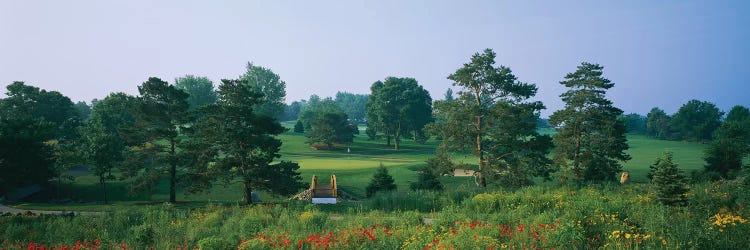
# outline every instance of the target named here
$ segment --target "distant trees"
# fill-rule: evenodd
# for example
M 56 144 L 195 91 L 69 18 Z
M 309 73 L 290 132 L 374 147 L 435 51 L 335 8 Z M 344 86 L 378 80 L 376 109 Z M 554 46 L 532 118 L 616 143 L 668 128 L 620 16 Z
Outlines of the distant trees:
M 705 171 L 716 173 L 720 176 L 726 177 L 733 172 L 739 170 L 743 167 L 743 160 L 750 155 L 750 112 L 746 107 L 736 106 L 732 108 L 724 122 L 713 135 L 714 139 L 706 150 L 704 158 L 707 164 L 705 167 Z
M 366 104 L 368 101 L 368 95 L 358 94 L 354 94 L 346 92 L 337 92 L 334 100 L 348 117 L 352 124 L 355 124 L 364 122 L 366 118 L 365 109 Z
M 202 106 L 215 103 L 217 99 L 216 92 L 215 93 L 213 82 L 206 77 L 202 77 L 190 75 L 186 75 L 186 76 L 175 78 L 174 86 L 179 89 L 188 94 L 187 102 L 189 106 L 189 109 L 193 110 Z
M 628 149 L 627 140 L 625 136 L 626 130 L 625 124 L 617 117 L 623 113 L 620 109 L 613 106 L 611 101 L 605 98 L 606 91 L 616 85 L 609 80 L 603 77 L 603 67 L 599 65 L 583 62 L 575 72 L 567 74 L 561 84 L 570 89 L 561 95 L 566 107 L 553 113 L 550 117 L 550 123 L 554 126 L 559 128 L 554 137 L 555 148 L 554 152 L 556 164 L 561 168 L 572 173 L 575 182 L 594 181 L 613 181 L 617 172 L 621 171 L 621 162 L 629 160 L 630 156 L 624 151 Z
M 325 145 L 327 149 L 331 149 L 335 143 L 344 144 L 353 142 L 355 125 L 349 124 L 346 113 L 340 112 L 329 112 L 320 113 L 315 115 L 312 122 L 311 127 L 307 132 L 307 136 L 308 138 L 307 143 L 313 145 Z
M 465 64 L 448 77 L 457 86 L 461 88 L 458 98 L 452 101 L 435 101 L 435 110 L 436 122 L 430 125 L 430 130 L 434 135 L 443 137 L 442 146 L 459 151 L 469 150 L 478 158 L 477 185 L 483 187 L 487 186 L 487 178 L 492 177 L 502 185 L 511 186 L 529 185 L 533 176 L 547 177 L 550 171 L 550 161 L 545 157 L 552 145 L 550 137 L 539 135 L 536 128 L 540 110 L 545 107 L 539 102 L 531 102 L 527 100 L 536 94 L 537 88 L 534 84 L 520 82 L 508 67 L 494 65 L 496 54 L 489 48 L 482 53 L 473 54 L 470 62 Z
M 630 113 L 630 114 L 620 116 L 623 121 L 625 124 L 628 133 L 637 134 L 645 134 L 646 132 L 646 117 L 644 117 L 639 114 L 634 113 Z
M 371 87 L 371 94 L 366 106 L 366 113 L 368 124 L 368 130 L 380 132 L 385 135 L 388 147 L 393 139 L 394 143 L 394 149 L 398 151 L 400 138 L 405 134 L 411 133 L 415 141 L 422 142 L 427 139 L 423 131 L 424 126 L 432 121 L 432 100 L 428 92 L 412 78 L 403 78 L 389 77 L 382 81 L 376 81 Z
M 693 141 L 710 141 L 712 138 L 712 134 L 721 124 L 721 119 L 723 114 L 713 103 L 695 100 L 691 100 L 683 105 L 671 119 L 670 126 L 677 134 L 675 138 Z
M 415 190 L 433 190 L 438 191 L 443 190 L 443 186 L 438 178 L 440 174 L 433 172 L 431 168 L 427 166 L 424 166 L 417 171 L 418 180 L 415 182 L 410 183 L 410 189 Z
M 274 73 L 271 69 L 255 65 L 252 63 L 247 63 L 246 72 L 239 78 L 246 84 L 256 91 L 263 94 L 263 100 L 256 105 L 255 109 L 258 114 L 264 115 L 278 120 L 282 118 L 285 112 L 286 106 L 285 102 L 286 92 L 285 88 L 286 84 L 280 77 L 278 74 Z
M 646 120 L 646 134 L 652 137 L 660 139 L 666 139 L 671 137 L 670 128 L 670 118 L 661 108 L 653 107 L 647 115 Z
M 370 182 L 366 188 L 366 196 L 369 197 L 373 196 L 376 192 L 384 192 L 396 190 L 396 185 L 395 185 L 393 177 L 389 174 L 387 169 L 381 163 L 374 174 Z
M 294 126 L 293 131 L 296 133 L 304 133 L 304 127 L 301 121 L 297 121 Z

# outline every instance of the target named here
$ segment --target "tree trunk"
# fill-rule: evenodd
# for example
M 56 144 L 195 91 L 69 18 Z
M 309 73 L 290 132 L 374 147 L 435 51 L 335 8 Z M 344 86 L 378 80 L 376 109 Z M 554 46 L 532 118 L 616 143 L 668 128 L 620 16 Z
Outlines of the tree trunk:
M 169 202 L 171 203 L 175 203 L 176 201 L 176 168 L 175 147 L 175 143 L 174 139 L 170 139 L 170 189 L 170 193 Z
M 243 202 L 248 205 L 252 204 L 252 189 L 250 185 L 250 180 L 247 180 L 247 179 L 243 181 L 243 192 L 244 190 Z
M 398 127 L 394 134 L 394 147 L 397 152 L 399 149 L 399 143 L 401 127 L 400 121 L 398 124 Z
M 479 180 L 479 186 L 485 189 L 486 185 L 486 181 L 485 174 L 486 170 L 485 161 L 483 156 L 482 139 L 482 110 L 481 97 L 479 89 L 475 89 L 475 99 L 477 106 L 478 111 L 477 116 L 477 120 L 476 127 L 477 131 L 476 142 L 478 156 L 479 176 L 478 174 Z
M 106 183 L 105 179 L 103 175 L 100 175 L 100 183 L 102 187 L 103 196 L 104 202 L 104 204 L 108 204 L 108 201 L 106 189 Z
M 387 146 L 391 146 L 391 136 L 390 131 L 386 130 L 385 134 L 387 141 L 386 147 Z

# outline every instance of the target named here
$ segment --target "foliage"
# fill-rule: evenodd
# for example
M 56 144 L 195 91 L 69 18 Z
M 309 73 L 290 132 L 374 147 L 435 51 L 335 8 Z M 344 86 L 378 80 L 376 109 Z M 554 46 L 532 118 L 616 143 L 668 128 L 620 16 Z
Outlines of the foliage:
M 214 90 L 213 82 L 206 77 L 202 77 L 190 75 L 185 75 L 187 76 L 176 78 L 174 84 L 175 88 L 179 89 L 188 94 L 187 101 L 190 109 L 193 110 L 202 106 L 215 103 L 217 99 L 216 93 Z
M 710 141 L 712 138 L 712 134 L 721 124 L 721 120 L 723 113 L 712 103 L 704 101 L 694 100 L 689 100 L 686 104 L 682 105 L 678 111 L 671 117 L 670 125 L 676 132 L 675 138 L 693 141 Z
M 446 101 L 453 101 L 455 98 L 453 94 L 453 90 L 450 88 L 448 88 L 445 93 L 444 96 L 443 100 Z
M 0 99 L 0 154 L 0 194 L 15 188 L 35 184 L 45 184 L 49 178 L 59 176 L 58 166 L 62 167 L 61 163 L 66 159 L 60 158 L 67 153 L 60 150 L 73 150 L 73 147 L 66 147 L 71 143 L 78 138 L 77 128 L 80 124 L 80 117 L 73 104 L 69 98 L 56 91 L 48 91 L 20 82 L 13 82 L 7 86 L 6 98 Z M 64 148 L 54 146 L 64 144 Z
M 654 107 L 650 111 L 647 115 L 646 120 L 646 132 L 649 136 L 660 139 L 664 139 L 671 138 L 670 123 L 670 117 L 661 109 Z
M 81 121 L 85 121 L 89 116 L 91 112 L 91 106 L 82 101 L 80 101 L 76 103 L 75 102 L 74 107 L 78 113 L 81 120 Z
M 164 174 L 169 181 L 169 202 L 176 202 L 176 189 L 178 181 L 178 158 L 177 153 L 180 147 L 180 130 L 184 128 L 186 124 L 190 122 L 188 115 L 189 104 L 187 102 L 189 95 L 175 86 L 152 76 L 138 88 L 141 95 L 135 109 L 136 127 L 133 131 L 139 141 L 148 142 L 154 145 L 153 156 L 156 161 L 154 168 L 146 169 L 140 181 L 144 187 L 153 188 Z M 166 141 L 167 145 L 160 145 L 159 141 Z
M 413 190 L 442 190 L 443 186 L 438 178 L 439 175 L 434 172 L 430 167 L 426 166 L 418 170 L 417 181 L 410 184 L 410 188 Z
M 302 101 L 293 101 L 291 104 L 287 105 L 284 114 L 283 121 L 298 120 L 300 114 L 306 102 L 305 100 L 300 100 Z
M 281 79 L 279 75 L 275 73 L 269 68 L 255 65 L 249 62 L 246 67 L 246 72 L 239 78 L 251 88 L 256 91 L 263 94 L 262 96 L 263 100 L 257 103 L 254 109 L 260 115 L 264 115 L 276 119 L 281 119 L 286 108 L 285 100 L 286 94 L 286 83 Z
M 389 191 L 396 190 L 396 186 L 394 182 L 393 177 L 389 174 L 387 169 L 381 163 L 380 167 L 376 169 L 376 171 L 372 177 L 370 182 L 366 188 L 366 193 L 367 197 L 371 197 L 373 195 L 378 192 L 385 192 Z
M 366 121 L 365 108 L 369 96 L 361 94 L 354 94 L 346 92 L 337 92 L 334 100 L 348 117 L 353 124 L 361 123 Z
M 322 99 L 316 95 L 311 95 L 310 99 L 307 103 L 302 109 L 299 116 L 298 120 L 302 122 L 305 130 L 311 129 L 314 121 L 321 115 L 325 113 L 343 113 L 343 111 L 339 105 L 330 97 Z
M 308 139 L 307 143 L 313 145 L 317 144 L 324 145 L 329 149 L 333 148 L 334 143 L 343 144 L 350 143 L 354 140 L 355 125 L 349 124 L 346 114 L 341 112 L 336 113 L 328 112 L 320 113 L 316 115 L 307 134 Z
M 372 84 L 371 89 L 371 94 L 366 106 L 366 111 L 368 127 L 385 135 L 389 147 L 392 137 L 395 151 L 399 149 L 399 143 L 402 135 L 410 133 L 415 142 L 423 142 L 427 139 L 423 132 L 425 125 L 432 121 L 432 100 L 428 92 L 413 78 L 403 78 L 389 77 L 382 81 L 378 81 Z
M 549 137 L 538 134 L 537 125 L 540 110 L 545 108 L 541 102 L 529 102 L 528 99 L 536 94 L 537 88 L 534 84 L 520 82 L 507 66 L 494 67 L 496 54 L 490 49 L 472 56 L 471 62 L 466 64 L 448 77 L 457 86 L 462 88 L 457 99 L 450 101 L 435 101 L 435 110 L 436 122 L 428 126 L 432 134 L 443 137 L 442 145 L 454 150 L 461 151 L 469 150 L 478 157 L 479 168 L 478 185 L 485 187 L 489 176 L 493 180 L 503 180 L 502 185 L 517 186 L 529 184 L 531 178 L 537 176 L 546 177 L 551 170 L 549 160 L 545 157 L 552 145 Z
M 242 80 L 222 80 L 218 93 L 219 97 L 218 104 L 204 107 L 205 117 L 196 121 L 195 144 L 202 145 L 194 148 L 204 149 L 211 146 L 212 151 L 201 151 L 209 160 L 197 161 L 197 167 L 193 165 L 193 176 L 203 176 L 208 180 L 204 182 L 209 187 L 211 180 L 219 178 L 227 182 L 238 179 L 243 185 L 243 200 L 247 205 L 252 202 L 251 194 L 253 189 L 261 189 L 287 195 L 299 190 L 303 185 L 298 171 L 299 167 L 296 163 L 286 162 L 271 164 L 274 159 L 279 157 L 278 152 L 282 142 L 274 137 L 285 130 L 275 119 L 256 112 L 255 108 L 267 100 L 262 94 Z
M 294 131 L 296 133 L 304 133 L 304 127 L 301 121 L 297 121 L 294 126 L 293 132 Z
M 124 159 L 124 155 L 125 145 L 124 141 L 115 134 L 108 131 L 100 117 L 98 117 L 88 120 L 83 133 L 84 147 L 83 151 L 86 157 L 87 162 L 91 164 L 89 168 L 89 172 L 98 178 L 103 196 L 103 200 L 104 204 L 108 204 L 106 181 L 114 179 L 113 170 L 121 165 Z
M 646 117 L 644 117 L 638 114 L 634 113 L 630 113 L 630 114 L 620 116 L 624 123 L 626 127 L 628 133 L 639 134 L 645 134 L 646 132 Z
M 672 152 L 665 152 L 663 158 L 658 158 L 652 167 L 653 172 L 652 183 L 654 186 L 656 192 L 655 197 L 656 201 L 660 202 L 666 205 L 687 205 L 687 194 L 689 190 L 687 186 L 687 181 L 685 177 L 677 166 L 672 160 Z
M 622 120 L 616 118 L 624 112 L 618 108 L 613 106 L 611 101 L 605 98 L 606 91 L 616 85 L 609 80 L 603 77 L 603 67 L 599 65 L 583 62 L 575 72 L 567 74 L 561 84 L 569 88 L 567 92 L 561 94 L 562 100 L 566 103 L 564 109 L 554 112 L 550 117 L 550 123 L 554 126 L 559 128 L 554 137 L 555 151 L 554 149 L 555 161 L 560 168 L 571 172 L 575 182 L 594 181 L 615 181 L 615 176 L 621 169 L 621 162 L 629 160 L 630 156 L 625 152 L 628 148 L 625 125 Z
M 732 172 L 740 170 L 743 166 L 743 160 L 750 155 L 750 117 L 746 108 L 737 105 L 730 113 L 725 121 L 714 134 L 714 139 L 706 150 L 704 158 L 707 164 L 704 169 L 709 172 L 713 172 L 717 173 L 723 177 L 727 177 Z

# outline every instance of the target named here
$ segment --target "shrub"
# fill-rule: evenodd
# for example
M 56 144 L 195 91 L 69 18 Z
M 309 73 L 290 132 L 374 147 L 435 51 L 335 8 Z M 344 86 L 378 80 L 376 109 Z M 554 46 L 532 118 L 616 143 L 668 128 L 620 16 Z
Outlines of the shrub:
M 413 190 L 434 190 L 439 191 L 443 189 L 443 186 L 433 171 L 428 167 L 422 167 L 418 172 L 418 178 L 417 182 L 410 183 L 410 188 Z
M 672 162 L 672 156 L 671 152 L 665 152 L 663 159 L 657 159 L 653 171 L 652 183 L 656 190 L 656 200 L 666 205 L 685 205 L 687 201 L 686 195 L 688 191 L 686 180 L 686 177 L 681 173 L 676 164 Z
M 381 191 L 391 191 L 397 189 L 392 176 L 388 172 L 386 168 L 381 163 L 379 167 L 376 171 L 372 178 L 370 184 L 366 188 L 366 196 L 371 197 L 375 193 Z

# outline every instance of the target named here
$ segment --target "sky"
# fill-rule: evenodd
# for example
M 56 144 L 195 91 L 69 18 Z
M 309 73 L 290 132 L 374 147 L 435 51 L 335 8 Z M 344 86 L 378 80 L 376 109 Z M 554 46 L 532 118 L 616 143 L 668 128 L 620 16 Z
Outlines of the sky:
M 540 88 L 535 98 L 548 106 L 541 116 L 547 116 L 565 105 L 558 96 L 566 90 L 559 82 L 583 61 L 604 65 L 604 76 L 616 84 L 606 95 L 625 112 L 645 114 L 654 106 L 673 114 L 683 104 L 692 99 L 712 102 L 725 112 L 735 105 L 750 107 L 750 1 L 448 1 L 150 1 L 22 1 L 0 0 L 0 82 L 2 86 L 18 81 L 49 90 L 59 91 L 76 102 L 102 98 L 113 92 L 137 93 L 137 87 L 151 75 L 171 82 L 177 77 L 188 75 L 206 76 L 217 84 L 222 79 L 234 79 L 244 73 L 247 62 L 270 68 L 287 83 L 287 102 L 308 98 L 312 94 L 332 96 L 339 91 L 367 94 L 372 83 L 390 76 L 414 78 L 429 91 L 434 99 L 440 99 L 453 82 L 445 78 L 469 60 L 472 54 L 491 47 L 497 54 L 497 63 L 511 68 L 520 81 L 534 83 Z

